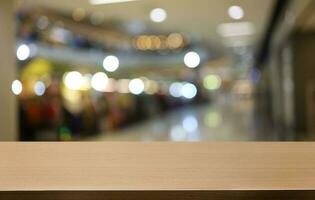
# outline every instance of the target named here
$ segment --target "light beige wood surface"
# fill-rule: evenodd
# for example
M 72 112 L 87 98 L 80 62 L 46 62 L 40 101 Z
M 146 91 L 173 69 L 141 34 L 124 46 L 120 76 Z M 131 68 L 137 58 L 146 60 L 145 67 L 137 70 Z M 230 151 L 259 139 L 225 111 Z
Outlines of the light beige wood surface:
M 199 143 L 145 143 L 129 142 L 105 143 L 100 142 L 90 143 L 5 143 L 0 143 L 0 191 L 27 191 L 56 190 L 61 191 L 74 190 L 87 191 L 91 190 L 114 191 L 118 190 L 137 191 L 149 190 L 153 191 L 174 190 L 205 190 L 209 191 L 214 190 L 315 190 L 315 144 L 311 143 Z

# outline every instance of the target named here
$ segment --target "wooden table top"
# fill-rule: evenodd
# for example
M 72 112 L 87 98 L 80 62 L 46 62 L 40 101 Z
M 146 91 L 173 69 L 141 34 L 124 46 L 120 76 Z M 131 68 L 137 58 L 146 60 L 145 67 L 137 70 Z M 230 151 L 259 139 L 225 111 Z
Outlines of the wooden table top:
M 315 143 L 257 143 L 219 142 L 211 143 L 207 142 L 201 143 L 179 143 L 157 142 L 152 143 L 124 142 L 99 142 L 49 143 L 25 143 L 3 142 L 0 146 L 0 191 L 85 191 L 171 191 L 195 190 L 201 191 L 224 190 L 315 190 Z

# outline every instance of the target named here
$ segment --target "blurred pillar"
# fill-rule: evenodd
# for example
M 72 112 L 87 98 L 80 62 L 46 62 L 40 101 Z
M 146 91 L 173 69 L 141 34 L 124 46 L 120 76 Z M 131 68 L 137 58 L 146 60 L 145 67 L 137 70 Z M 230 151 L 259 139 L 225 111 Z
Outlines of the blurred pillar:
M 15 33 L 14 28 L 15 22 L 13 4 L 13 0 L 0 0 L 0 64 L 0 141 L 12 141 L 18 139 L 17 134 L 17 107 L 16 100 L 15 96 L 11 93 L 11 82 L 15 79 L 16 75 L 15 50 Z

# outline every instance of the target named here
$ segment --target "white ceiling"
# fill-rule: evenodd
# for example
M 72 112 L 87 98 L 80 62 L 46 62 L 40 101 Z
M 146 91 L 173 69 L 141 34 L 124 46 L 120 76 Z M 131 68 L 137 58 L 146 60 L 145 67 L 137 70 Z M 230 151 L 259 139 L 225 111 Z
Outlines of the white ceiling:
M 108 18 L 112 18 L 124 20 L 139 20 L 147 23 L 154 28 L 161 30 L 185 32 L 190 33 L 194 33 L 195 36 L 199 36 L 206 41 L 220 48 L 224 47 L 224 43 L 222 39 L 218 34 L 216 30 L 219 24 L 232 22 L 234 21 L 228 17 L 227 10 L 231 5 L 239 5 L 245 10 L 245 17 L 240 21 L 251 21 L 256 27 L 256 34 L 247 38 L 253 41 L 254 44 L 258 42 L 264 32 L 269 19 L 273 4 L 273 0 L 141 0 L 133 2 L 115 4 L 97 5 L 91 5 L 88 0 L 21 0 L 23 3 L 39 5 L 55 9 L 64 12 L 72 12 L 73 9 L 78 8 L 83 8 L 87 10 L 87 12 L 102 12 Z M 157 7 L 165 8 L 169 16 L 165 22 L 158 24 L 149 21 L 149 16 L 150 10 Z

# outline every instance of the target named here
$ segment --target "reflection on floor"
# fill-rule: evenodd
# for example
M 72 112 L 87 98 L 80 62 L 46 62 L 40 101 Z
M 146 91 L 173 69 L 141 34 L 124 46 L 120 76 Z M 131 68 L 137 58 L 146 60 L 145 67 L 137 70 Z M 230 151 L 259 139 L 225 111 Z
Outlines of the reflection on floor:
M 273 135 L 259 134 L 253 113 L 253 105 L 251 100 L 242 100 L 232 101 L 226 97 L 207 105 L 194 106 L 174 111 L 145 122 L 111 133 L 105 133 L 91 140 L 104 141 L 240 141 L 263 140 L 279 140 Z

